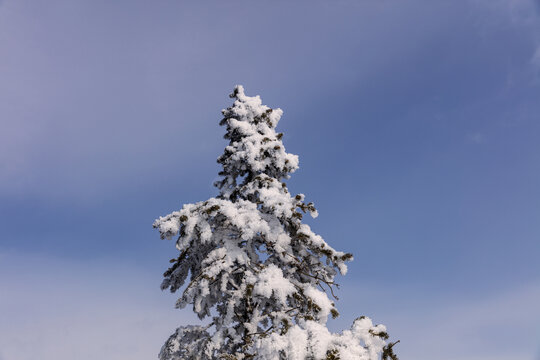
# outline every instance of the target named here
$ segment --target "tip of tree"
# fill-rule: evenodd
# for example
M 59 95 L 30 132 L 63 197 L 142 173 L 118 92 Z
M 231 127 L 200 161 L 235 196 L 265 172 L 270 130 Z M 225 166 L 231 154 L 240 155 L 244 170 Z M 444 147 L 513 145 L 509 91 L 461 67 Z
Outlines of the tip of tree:
M 245 96 L 244 87 L 241 85 L 236 85 L 233 90 L 233 92 L 229 95 L 231 99 L 232 98 L 239 98 Z

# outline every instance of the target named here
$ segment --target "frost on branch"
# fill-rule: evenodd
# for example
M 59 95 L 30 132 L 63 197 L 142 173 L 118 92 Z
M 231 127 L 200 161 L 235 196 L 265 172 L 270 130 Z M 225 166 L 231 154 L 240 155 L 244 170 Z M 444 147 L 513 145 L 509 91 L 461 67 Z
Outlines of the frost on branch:
M 284 182 L 298 167 L 298 156 L 287 153 L 282 142 L 282 134 L 274 131 L 282 114 L 282 109 L 272 109 L 262 104 L 259 96 L 247 97 L 242 86 L 237 86 L 232 95 L 234 105 L 222 111 L 224 117 L 220 124 L 226 127 L 225 137 L 230 142 L 218 160 L 222 166 L 221 179 L 215 183 L 220 195 L 202 202 L 184 205 L 182 209 L 156 220 L 154 224 L 163 239 L 175 239 L 179 254 L 165 274 L 161 287 L 172 292 L 183 291 L 175 306 L 181 309 L 190 304 L 200 319 L 211 318 L 209 326 L 190 326 L 178 328 L 165 344 L 160 353 L 160 360 L 195 359 L 349 359 L 374 360 L 389 353 L 384 325 L 373 325 L 370 319 L 363 317 L 356 320 L 351 329 L 338 334 L 331 334 L 326 327 L 327 318 L 339 316 L 333 300 L 334 278 L 338 272 L 344 275 L 348 269 L 345 262 L 352 259 L 352 255 L 334 249 L 302 222 L 303 214 L 318 215 L 313 203 L 305 203 L 303 194 L 291 195 Z

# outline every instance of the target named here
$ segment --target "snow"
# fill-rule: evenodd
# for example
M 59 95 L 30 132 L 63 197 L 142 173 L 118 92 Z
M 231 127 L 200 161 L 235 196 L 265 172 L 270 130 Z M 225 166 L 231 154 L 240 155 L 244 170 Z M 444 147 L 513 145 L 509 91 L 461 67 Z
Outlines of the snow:
M 385 327 L 374 326 L 368 318 L 357 319 L 351 329 L 339 334 L 331 334 L 326 327 L 328 317 L 336 308 L 327 293 L 319 289 L 331 287 L 338 272 L 345 274 L 347 270 L 345 262 L 353 258 L 348 254 L 335 250 L 301 221 L 303 214 L 308 213 L 315 218 L 318 214 L 313 204 L 304 202 L 305 194 L 291 195 L 283 181 L 298 169 L 298 156 L 286 152 L 281 135 L 274 130 L 283 113 L 281 109 L 271 109 L 263 104 L 259 96 L 251 97 L 246 95 L 242 86 L 237 86 L 232 95 L 235 100 L 233 106 L 222 111 L 225 118 L 220 122 L 227 130 L 225 137 L 231 141 L 217 161 L 222 165 L 222 178 L 214 184 L 219 190 L 218 196 L 193 204 L 186 204 L 182 208 L 156 220 L 153 226 L 159 230 L 162 239 L 175 239 L 179 255 L 165 273 L 162 288 L 174 292 L 184 288 L 176 306 L 182 308 L 191 304 L 195 313 L 202 319 L 212 317 L 210 327 L 180 327 L 167 341 L 160 354 L 161 360 L 190 359 L 213 359 L 225 354 L 241 359 L 251 353 L 254 359 L 281 359 L 283 355 L 288 359 L 326 359 L 327 352 L 338 352 L 341 359 L 375 360 L 386 344 L 378 335 Z
M 283 277 L 283 272 L 275 264 L 270 264 L 260 272 L 253 289 L 253 294 L 269 298 L 273 298 L 283 306 L 287 306 L 287 298 L 294 294 L 295 288 L 291 282 Z

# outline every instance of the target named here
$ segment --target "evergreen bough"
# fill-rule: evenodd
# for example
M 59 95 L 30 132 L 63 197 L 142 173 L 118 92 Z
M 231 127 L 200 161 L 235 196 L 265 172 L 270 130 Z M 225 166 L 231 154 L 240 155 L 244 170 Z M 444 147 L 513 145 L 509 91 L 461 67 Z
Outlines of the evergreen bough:
M 214 184 L 219 190 L 219 195 L 202 202 L 184 205 L 182 209 L 156 220 L 154 224 L 163 239 L 177 238 L 176 244 L 179 254 L 165 273 L 161 288 L 175 292 L 182 289 L 182 295 L 175 304 L 180 309 L 190 304 L 200 319 L 211 317 L 210 325 L 181 327 L 164 343 L 159 356 L 160 360 L 255 359 L 267 360 L 280 359 L 303 360 L 336 359 L 375 360 L 379 357 L 397 359 L 392 350 L 393 344 L 384 342 L 388 337 L 384 325 L 374 325 L 368 317 L 357 318 L 350 329 L 338 334 L 330 333 L 326 326 L 327 318 L 340 315 L 328 293 L 334 298 L 334 279 L 338 271 L 343 275 L 348 271 L 345 262 L 352 259 L 352 255 L 334 249 L 302 222 L 303 214 L 318 215 L 312 202 L 305 203 L 303 194 L 291 195 L 284 181 L 298 168 L 298 157 L 285 151 L 282 141 L 282 133 L 276 133 L 275 129 L 282 114 L 282 109 L 272 109 L 262 104 L 259 96 L 247 97 L 242 86 L 237 86 L 230 96 L 236 100 L 232 106 L 222 111 L 224 117 L 219 124 L 226 127 L 225 137 L 230 142 L 217 162 L 222 165 L 221 179 Z

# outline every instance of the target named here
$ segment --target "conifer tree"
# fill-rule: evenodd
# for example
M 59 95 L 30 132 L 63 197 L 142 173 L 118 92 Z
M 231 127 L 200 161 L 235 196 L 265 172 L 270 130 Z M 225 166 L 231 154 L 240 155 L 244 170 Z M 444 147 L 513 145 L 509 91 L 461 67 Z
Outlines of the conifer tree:
M 339 359 L 374 360 L 380 357 L 396 359 L 392 351 L 393 344 L 386 344 L 387 335 L 384 325 L 374 325 L 368 317 L 357 318 L 350 329 L 338 334 L 330 333 L 326 326 L 328 316 L 337 317 L 338 312 L 333 301 L 336 275 L 348 271 L 345 262 L 352 259 L 352 255 L 334 249 L 302 222 L 303 214 L 318 215 L 313 203 L 304 201 L 304 194 L 291 195 L 284 181 L 298 168 L 298 157 L 285 151 L 281 134 L 274 131 L 282 114 L 282 109 L 272 109 L 262 104 L 259 96 L 247 97 L 242 86 L 237 86 L 230 96 L 236 100 L 232 106 L 224 110 L 220 125 L 225 126 L 229 144 L 217 161 L 222 166 L 221 179 L 215 183 L 220 195 L 201 202 L 184 205 L 182 209 L 156 220 L 154 224 L 163 239 L 177 238 L 176 244 L 179 254 L 165 274 L 160 288 L 183 292 L 175 305 L 180 309 L 190 304 L 200 319 L 211 318 L 209 325 L 180 327 L 166 342 L 159 355 L 161 360 L 198 359 L 256 359 L 269 360 Z

